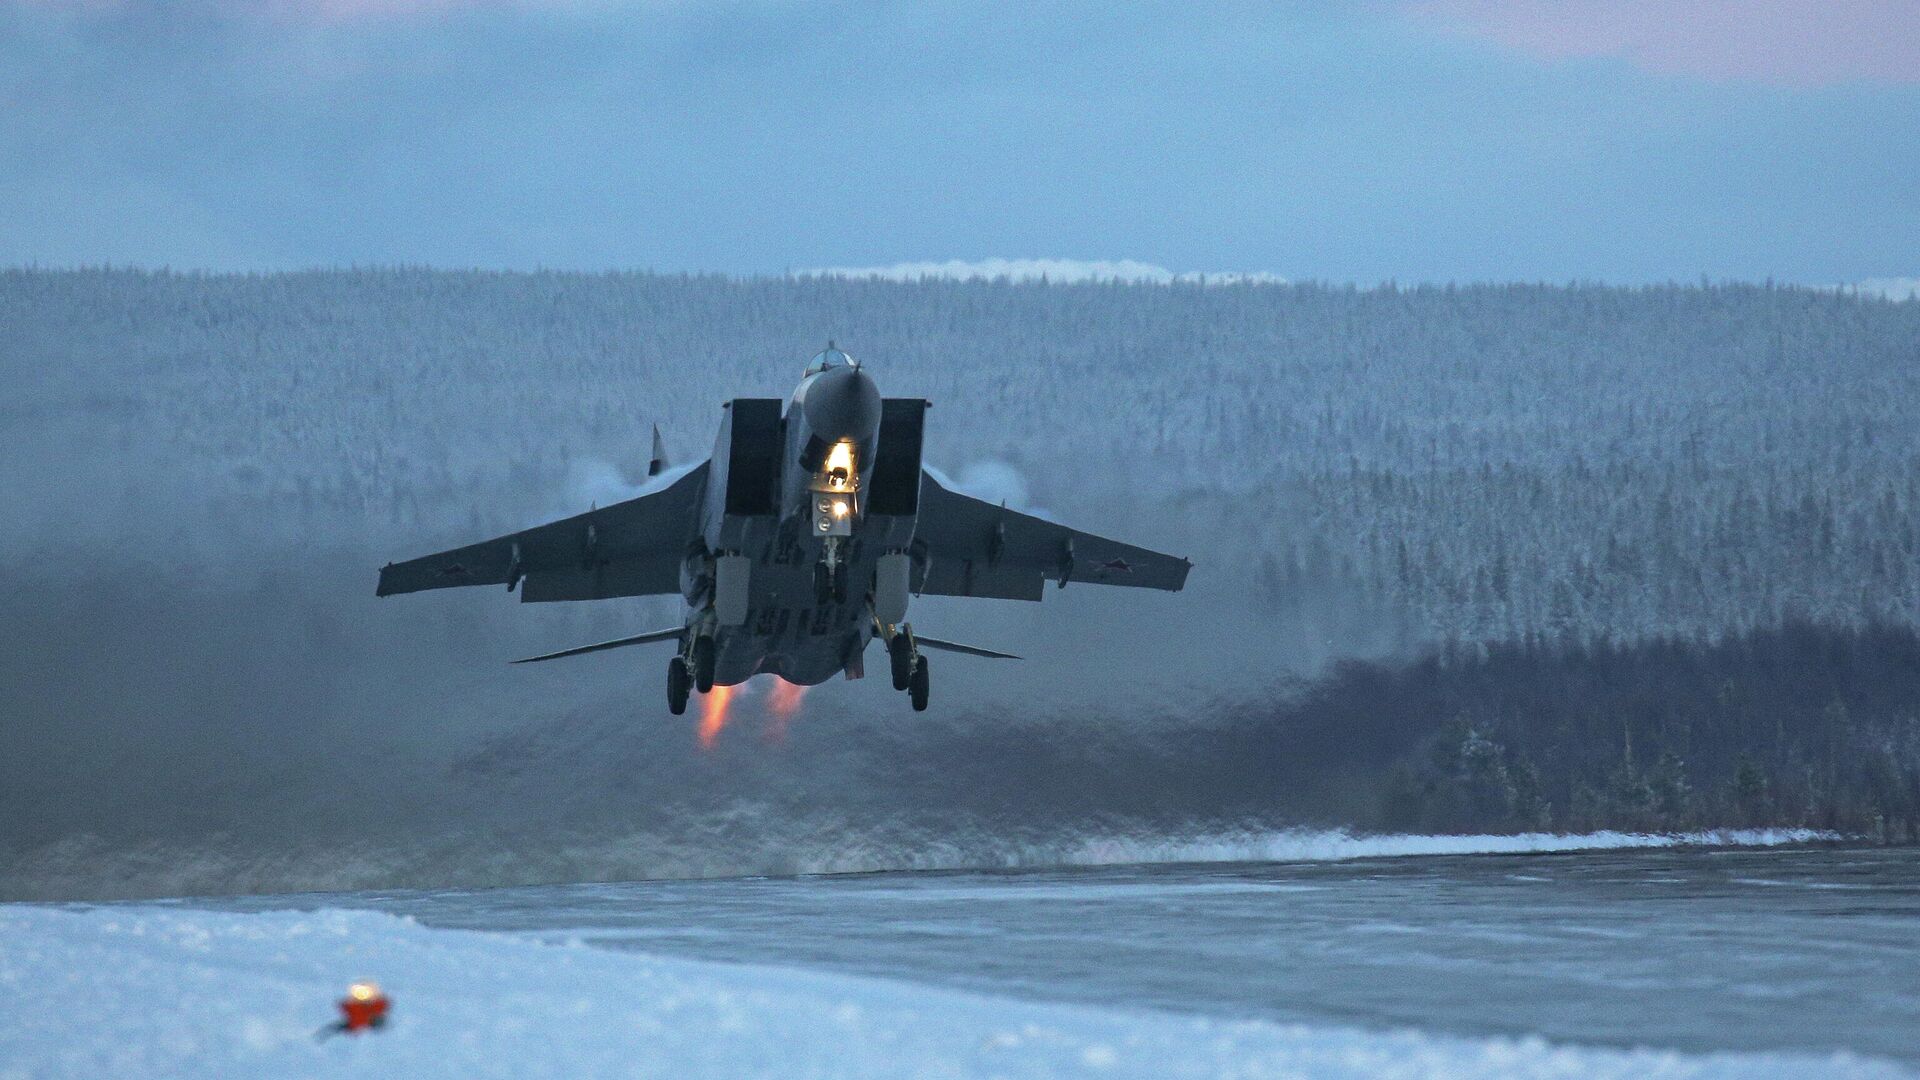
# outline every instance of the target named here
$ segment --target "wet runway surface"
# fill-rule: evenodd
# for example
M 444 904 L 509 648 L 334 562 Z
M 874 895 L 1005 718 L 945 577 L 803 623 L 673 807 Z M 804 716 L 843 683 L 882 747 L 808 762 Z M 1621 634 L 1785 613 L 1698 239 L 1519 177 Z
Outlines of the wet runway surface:
M 1843 1049 L 1920 1064 L 1920 850 L 1724 850 L 1680 849 L 1521 855 L 1430 856 L 1336 862 L 1136 866 L 1046 871 L 954 872 L 551 886 L 465 891 L 319 894 L 191 903 L 225 908 L 362 907 L 409 915 L 428 925 L 496 931 L 717 960 L 824 968 L 1026 997 L 1309 1023 L 1483 1034 L 1539 1034 L 1558 1041 L 1698 1050 Z

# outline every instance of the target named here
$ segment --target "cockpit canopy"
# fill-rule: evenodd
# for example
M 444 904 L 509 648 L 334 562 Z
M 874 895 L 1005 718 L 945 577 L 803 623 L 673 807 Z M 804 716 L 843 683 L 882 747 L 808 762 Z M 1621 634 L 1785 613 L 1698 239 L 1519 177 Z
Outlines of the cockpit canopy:
M 815 356 L 806 368 L 805 375 L 812 376 L 834 368 L 849 367 L 858 367 L 857 362 L 847 353 L 838 349 L 830 340 L 825 350 Z

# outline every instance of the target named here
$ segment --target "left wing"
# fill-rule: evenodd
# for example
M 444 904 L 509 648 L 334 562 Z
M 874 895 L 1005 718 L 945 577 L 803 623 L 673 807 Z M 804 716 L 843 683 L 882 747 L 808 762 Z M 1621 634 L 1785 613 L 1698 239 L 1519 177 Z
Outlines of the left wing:
M 459 586 L 496 585 L 519 586 L 522 601 L 578 600 L 675 593 L 680 591 L 679 572 L 688 544 L 695 535 L 708 466 L 703 462 L 661 489 L 616 504 L 512 534 L 381 568 L 377 596 Z
M 1045 581 L 1091 583 L 1179 591 L 1191 567 L 1190 561 L 1073 529 L 950 490 L 923 469 L 919 511 L 914 544 L 916 559 L 914 593 L 1040 600 Z

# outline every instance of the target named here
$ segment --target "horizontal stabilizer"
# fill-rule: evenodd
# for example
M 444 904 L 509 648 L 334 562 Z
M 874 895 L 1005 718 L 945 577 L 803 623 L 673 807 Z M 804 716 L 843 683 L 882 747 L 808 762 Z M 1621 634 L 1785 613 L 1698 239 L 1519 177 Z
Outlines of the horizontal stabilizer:
M 683 627 L 675 627 L 607 641 L 512 661 L 517 664 L 542 661 L 578 655 L 626 646 L 669 640 L 679 640 L 685 632 Z
M 1011 659 L 1022 659 L 1016 655 L 923 636 L 916 633 L 913 638 L 917 646 L 929 649 L 959 653 L 988 658 Z

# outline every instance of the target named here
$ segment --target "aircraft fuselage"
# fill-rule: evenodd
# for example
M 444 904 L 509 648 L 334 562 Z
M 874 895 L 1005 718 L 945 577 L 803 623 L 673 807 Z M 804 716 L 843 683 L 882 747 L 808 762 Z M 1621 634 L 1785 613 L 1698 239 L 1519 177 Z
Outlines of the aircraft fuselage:
M 869 594 L 882 555 L 908 547 L 912 523 L 872 511 L 873 480 L 879 456 L 883 401 L 872 377 L 851 362 L 808 372 L 783 408 L 775 514 L 729 512 L 726 484 L 711 484 L 703 533 L 705 550 L 690 558 L 682 585 L 688 626 L 710 631 L 714 644 L 714 683 L 733 686 L 758 674 L 775 674 L 797 684 L 815 685 L 843 672 L 851 679 L 861 676 L 863 652 L 879 628 Z M 745 582 L 719 582 L 718 553 L 745 559 Z M 745 593 L 731 598 L 738 622 L 730 620 L 716 592 L 730 586 Z M 913 453 L 912 471 L 920 468 L 917 436 L 908 447 L 888 446 L 893 453 Z M 715 459 L 730 450 L 725 425 Z

